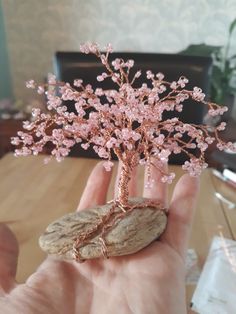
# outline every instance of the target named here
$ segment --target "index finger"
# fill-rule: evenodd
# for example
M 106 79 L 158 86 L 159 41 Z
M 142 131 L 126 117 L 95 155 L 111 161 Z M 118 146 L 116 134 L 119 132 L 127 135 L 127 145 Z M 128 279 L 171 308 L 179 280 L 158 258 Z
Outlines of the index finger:
M 112 171 L 106 171 L 103 165 L 105 161 L 100 161 L 94 168 L 91 173 L 89 177 L 78 206 L 77 211 L 83 210 L 84 209 L 99 205 L 104 205 L 106 201 L 107 192 L 109 187 L 110 182 L 112 173 Z

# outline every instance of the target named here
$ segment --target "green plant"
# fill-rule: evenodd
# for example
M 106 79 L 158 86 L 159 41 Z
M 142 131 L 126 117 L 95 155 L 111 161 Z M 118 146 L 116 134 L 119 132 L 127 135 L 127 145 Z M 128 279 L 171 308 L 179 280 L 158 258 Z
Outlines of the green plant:
M 225 46 L 214 46 L 203 44 L 191 45 L 185 50 L 179 53 L 181 54 L 190 55 L 211 56 L 213 60 L 213 66 L 212 75 L 211 88 L 210 92 L 212 101 L 220 104 L 224 104 L 228 95 L 236 95 L 236 54 L 230 56 L 229 54 L 231 43 L 232 35 L 234 30 L 236 26 L 236 19 L 234 19 L 230 25 L 228 32 L 228 37 Z

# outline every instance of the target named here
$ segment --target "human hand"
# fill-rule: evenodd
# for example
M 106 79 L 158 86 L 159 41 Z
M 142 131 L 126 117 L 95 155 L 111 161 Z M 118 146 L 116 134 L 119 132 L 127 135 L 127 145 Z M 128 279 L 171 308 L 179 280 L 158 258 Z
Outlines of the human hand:
M 197 178 L 192 178 L 186 174 L 180 178 L 175 188 L 169 208 L 168 225 L 160 240 L 154 242 L 149 246 L 138 253 L 132 255 L 107 259 L 100 259 L 88 261 L 82 264 L 75 262 L 62 261 L 50 256 L 42 263 L 35 273 L 30 276 L 24 284 L 16 284 L 15 277 L 17 264 L 18 246 L 16 239 L 9 229 L 4 225 L 0 225 L 0 313 L 7 314 L 35 314 L 39 313 L 50 314 L 79 313 L 83 314 L 92 313 L 100 314 L 107 313 L 142 313 L 179 314 L 186 313 L 185 294 L 185 258 L 195 203 L 199 184 Z M 102 163 L 98 163 L 90 175 L 77 210 L 81 210 L 105 203 L 111 177 L 111 173 L 104 170 Z M 152 188 L 148 189 L 144 187 L 143 196 L 149 198 L 158 200 L 167 205 L 167 185 L 159 182 L 160 174 L 153 166 L 151 170 L 155 182 Z M 129 186 L 130 196 L 135 196 L 137 192 L 137 183 L 136 174 L 134 173 Z

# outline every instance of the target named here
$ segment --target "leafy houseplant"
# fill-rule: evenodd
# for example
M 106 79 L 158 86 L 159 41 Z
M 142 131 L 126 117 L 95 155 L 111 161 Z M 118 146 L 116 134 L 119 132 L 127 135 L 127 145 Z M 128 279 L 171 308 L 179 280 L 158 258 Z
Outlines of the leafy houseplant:
M 34 121 L 24 121 L 25 132 L 19 132 L 17 137 L 12 138 L 12 144 L 19 146 L 15 151 L 16 156 L 38 155 L 49 141 L 53 147 L 49 159 L 53 157 L 60 161 L 68 155 L 72 147 L 78 142 L 85 151 L 90 145 L 101 159 L 105 159 L 104 166 L 106 170 L 110 171 L 113 165 L 112 152 L 115 153 L 122 165 L 119 183 L 119 192 L 116 199 L 98 209 L 92 209 L 83 213 L 69 214 L 55 222 L 41 238 L 40 246 L 50 254 L 57 254 L 80 261 L 84 259 L 99 257 L 103 255 L 107 257 L 134 253 L 141 249 L 157 238 L 164 229 L 167 219 L 163 206 L 152 201 L 143 199 L 138 201 L 129 199 L 128 184 L 131 178 L 132 171 L 139 165 L 145 165 L 149 171 L 151 166 L 158 168 L 162 174 L 161 181 L 171 183 L 175 175 L 164 171 L 162 165 L 168 162 L 170 154 L 178 154 L 182 152 L 186 153 L 186 160 L 182 167 L 192 176 L 198 176 L 206 166 L 204 155 L 208 145 L 215 141 L 220 150 L 227 148 L 233 149 L 232 143 L 224 143 L 219 136 L 219 132 L 225 128 L 224 122 L 214 128 L 214 133 L 210 135 L 206 125 L 193 125 L 182 122 L 179 118 L 163 119 L 163 113 L 167 111 L 182 111 L 184 101 L 189 98 L 193 99 L 196 103 L 202 103 L 206 105 L 211 116 L 221 115 L 228 109 L 206 100 L 201 88 L 195 87 L 191 91 L 184 88 L 189 81 L 183 76 L 172 82 L 166 82 L 162 73 L 154 74 L 147 70 L 145 80 L 150 82 L 150 87 L 144 82 L 138 87 L 134 87 L 133 83 L 141 77 L 141 71 L 131 74 L 131 68 L 135 65 L 133 60 L 124 60 L 118 58 L 111 62 L 109 58 L 112 51 L 111 45 L 107 45 L 105 53 L 101 52 L 97 44 L 81 44 L 81 51 L 87 54 L 91 53 L 99 57 L 106 70 L 97 77 L 98 82 L 110 79 L 117 85 L 116 89 L 93 88 L 90 84 L 85 85 L 81 79 L 76 79 L 73 84 L 58 82 L 54 76 L 50 78 L 48 84 L 37 84 L 32 80 L 27 83 L 27 87 L 37 89 L 39 94 L 46 94 L 48 113 L 42 113 L 39 108 L 33 110 Z M 76 112 L 69 112 L 67 107 L 62 103 L 67 100 L 72 100 Z M 150 174 L 149 179 L 149 185 L 153 184 Z M 197 150 L 197 156 L 192 152 Z
M 236 26 L 236 19 L 234 19 L 230 25 L 228 32 L 227 40 L 225 46 L 214 46 L 202 44 L 195 45 L 191 45 L 185 50 L 181 52 L 181 54 L 192 55 L 206 56 L 210 56 L 213 58 L 212 81 L 211 80 L 210 94 L 212 101 L 213 101 L 219 104 L 227 104 L 229 97 L 236 94 L 236 54 L 230 56 L 229 54 L 233 32 Z

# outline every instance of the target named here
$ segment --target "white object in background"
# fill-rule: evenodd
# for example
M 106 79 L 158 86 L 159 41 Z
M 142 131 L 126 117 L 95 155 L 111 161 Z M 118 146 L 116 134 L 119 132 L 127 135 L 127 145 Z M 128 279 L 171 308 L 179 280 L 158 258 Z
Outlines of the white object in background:
M 226 239 L 222 237 L 214 237 L 208 256 L 195 291 L 192 300 L 192 309 L 198 313 L 203 314 L 232 314 L 236 313 L 236 241 Z
M 236 183 L 236 173 L 234 172 L 229 169 L 224 169 L 223 171 L 223 175 L 226 179 L 231 181 L 235 183 Z
M 187 253 L 186 266 L 186 277 L 185 279 L 186 285 L 196 285 L 199 279 L 200 275 L 200 270 L 198 266 L 198 258 L 196 253 L 194 249 L 188 249 Z
M 215 192 L 215 196 L 223 202 L 227 204 L 229 209 L 234 209 L 236 206 L 236 204 L 232 202 L 228 199 L 226 198 L 221 194 L 217 192 Z
M 232 150 L 228 149 L 225 149 L 224 152 L 230 154 L 236 154 L 236 152 Z M 233 143 L 234 147 L 236 147 L 236 142 Z
M 220 171 L 216 169 L 212 169 L 212 171 L 213 175 L 220 179 L 221 180 L 229 184 L 233 187 L 236 188 L 236 181 L 232 181 L 232 179 L 235 179 L 234 174 L 235 176 L 235 173 L 228 169 L 225 169 L 222 173 L 221 171 Z M 229 171 L 224 171 L 227 170 Z

